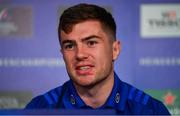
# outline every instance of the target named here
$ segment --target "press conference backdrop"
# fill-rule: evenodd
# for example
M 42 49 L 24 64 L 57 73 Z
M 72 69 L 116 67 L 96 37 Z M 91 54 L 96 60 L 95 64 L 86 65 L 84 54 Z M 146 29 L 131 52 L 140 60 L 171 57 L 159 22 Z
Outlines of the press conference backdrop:
M 62 11 L 66 8 L 72 5 L 83 2 L 96 4 L 104 7 L 112 13 L 115 18 L 117 25 L 117 38 L 121 41 L 122 47 L 121 53 L 118 59 L 115 63 L 115 69 L 121 80 L 125 81 L 150 94 L 154 97 L 160 100 L 167 106 L 171 113 L 176 114 L 180 114 L 180 32 L 180 0 L 118 0 L 114 1 L 110 0 L 65 0 L 14 0 L 0 0 L 0 108 L 4 109 L 15 108 L 22 108 L 29 102 L 31 98 L 44 93 L 51 89 L 61 85 L 69 79 L 65 67 L 60 50 L 57 31 L 58 23 L 58 19 Z

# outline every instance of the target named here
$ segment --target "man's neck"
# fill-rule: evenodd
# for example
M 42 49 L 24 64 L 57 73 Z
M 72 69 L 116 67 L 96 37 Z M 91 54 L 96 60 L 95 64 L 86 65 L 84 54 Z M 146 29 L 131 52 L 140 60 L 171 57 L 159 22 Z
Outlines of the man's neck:
M 81 98 L 86 104 L 87 105 L 92 107 L 93 108 L 97 108 L 103 105 L 106 101 L 111 93 L 114 83 L 114 74 L 113 74 L 109 77 L 108 77 L 101 82 L 96 85 L 92 87 L 87 88 L 85 87 L 75 86 L 78 93 Z

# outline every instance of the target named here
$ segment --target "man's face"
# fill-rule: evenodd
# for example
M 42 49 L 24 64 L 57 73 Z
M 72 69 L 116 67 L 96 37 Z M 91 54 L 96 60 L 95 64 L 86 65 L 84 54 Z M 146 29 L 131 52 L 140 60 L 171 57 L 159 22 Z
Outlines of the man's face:
M 67 71 L 70 77 L 73 81 L 76 84 L 80 86 L 92 86 L 101 82 L 107 78 L 113 78 L 113 62 L 117 57 L 119 53 L 120 50 L 119 45 L 120 44 L 118 41 L 112 42 L 107 34 L 102 28 L 101 24 L 97 21 L 90 20 L 88 21 L 82 22 L 77 24 L 73 26 L 72 31 L 68 34 L 63 31 L 61 31 L 61 44 L 63 57 L 66 65 Z

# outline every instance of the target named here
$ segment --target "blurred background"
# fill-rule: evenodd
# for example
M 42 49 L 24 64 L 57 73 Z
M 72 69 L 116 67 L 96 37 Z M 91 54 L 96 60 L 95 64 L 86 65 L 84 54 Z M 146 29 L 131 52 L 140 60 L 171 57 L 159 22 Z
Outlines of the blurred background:
M 60 46 L 58 40 L 58 36 L 57 29 L 59 21 L 59 17 L 63 10 L 68 7 L 80 3 L 91 3 L 102 6 L 111 12 L 114 17 L 117 24 L 117 38 L 121 41 L 122 47 L 121 53 L 115 65 L 115 70 L 121 80 L 131 84 L 140 89 L 145 91 L 154 97 L 162 101 L 168 108 L 171 113 L 176 114 L 180 114 L 180 34 L 180 0 L 117 0 L 115 1 L 109 0 L 33 0 L 0 0 L 0 109 L 24 108 L 27 103 L 35 96 L 45 93 L 51 89 L 61 85 L 69 79 L 65 67 L 60 50 Z

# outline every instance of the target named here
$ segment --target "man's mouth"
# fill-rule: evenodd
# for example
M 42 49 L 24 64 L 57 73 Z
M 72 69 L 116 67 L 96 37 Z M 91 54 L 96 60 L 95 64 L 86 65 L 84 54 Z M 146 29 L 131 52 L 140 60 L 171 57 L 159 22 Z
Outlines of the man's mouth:
M 90 69 L 90 66 L 83 66 L 79 67 L 79 70 L 85 70 Z
M 93 66 L 91 65 L 85 65 L 81 66 L 77 66 L 76 69 L 77 74 L 82 75 L 88 75 L 92 74 L 92 70 Z

